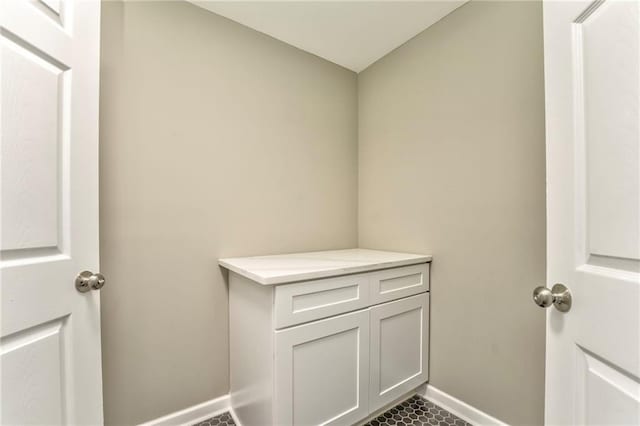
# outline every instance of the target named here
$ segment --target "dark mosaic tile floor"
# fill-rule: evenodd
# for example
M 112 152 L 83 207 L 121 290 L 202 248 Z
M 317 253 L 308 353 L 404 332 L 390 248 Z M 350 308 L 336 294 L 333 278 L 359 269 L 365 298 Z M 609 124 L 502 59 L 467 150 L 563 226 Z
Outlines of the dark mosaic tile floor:
M 397 405 L 369 422 L 364 426 L 422 426 L 426 425 L 443 426 L 471 426 L 470 424 L 461 419 L 442 408 L 417 395 Z
M 194 425 L 195 426 L 236 426 L 231 416 L 228 412 L 224 413 L 209 419 L 205 420 Z
M 413 397 L 397 405 L 369 422 L 364 426 L 423 426 L 427 425 L 442 426 L 472 426 L 464 421 L 440 407 L 416 395 Z M 234 426 L 235 424 L 229 413 L 225 413 L 198 423 L 193 426 Z

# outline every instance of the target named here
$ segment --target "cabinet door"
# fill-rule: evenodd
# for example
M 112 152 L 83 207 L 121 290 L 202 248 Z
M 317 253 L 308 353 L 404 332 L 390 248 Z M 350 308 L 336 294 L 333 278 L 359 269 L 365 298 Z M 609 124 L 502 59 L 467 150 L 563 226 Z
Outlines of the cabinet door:
M 351 425 L 368 415 L 369 378 L 369 310 L 363 310 L 275 332 L 275 424 L 280 426 L 295 425 Z
M 370 347 L 371 360 L 370 381 L 370 410 L 373 411 L 395 400 L 428 380 L 428 337 L 429 293 L 423 293 L 418 295 L 372 307 L 370 311 L 371 324 Z

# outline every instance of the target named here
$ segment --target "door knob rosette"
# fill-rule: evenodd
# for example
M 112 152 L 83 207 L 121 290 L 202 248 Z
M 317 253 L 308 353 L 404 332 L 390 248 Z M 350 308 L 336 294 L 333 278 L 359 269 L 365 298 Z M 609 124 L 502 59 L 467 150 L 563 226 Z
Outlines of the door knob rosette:
M 556 283 L 551 290 L 543 286 L 536 287 L 533 292 L 533 301 L 539 306 L 543 308 L 547 308 L 554 305 L 557 310 L 564 313 L 568 312 L 571 308 L 572 300 L 571 294 L 568 288 L 564 285 L 560 283 Z
M 90 271 L 83 271 L 76 277 L 75 284 L 76 289 L 80 292 L 83 293 L 87 292 L 91 290 L 100 290 L 104 285 L 106 281 L 104 275 L 100 273 L 95 273 L 95 274 Z

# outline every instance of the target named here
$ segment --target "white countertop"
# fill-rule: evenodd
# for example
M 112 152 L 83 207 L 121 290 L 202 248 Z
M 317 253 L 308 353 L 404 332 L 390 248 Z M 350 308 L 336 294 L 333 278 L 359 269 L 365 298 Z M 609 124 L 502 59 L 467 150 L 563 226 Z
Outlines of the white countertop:
M 369 271 L 388 268 L 430 262 L 433 256 L 362 249 L 339 250 L 264 256 L 219 259 L 219 265 L 263 285 L 272 285 Z

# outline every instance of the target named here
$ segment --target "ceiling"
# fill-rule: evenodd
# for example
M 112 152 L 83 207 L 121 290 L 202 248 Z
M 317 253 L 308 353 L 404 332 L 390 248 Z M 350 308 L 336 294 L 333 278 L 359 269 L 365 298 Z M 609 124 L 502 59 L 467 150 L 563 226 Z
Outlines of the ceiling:
M 465 3 L 468 0 L 426 1 L 226 1 L 212 1 L 190 0 L 199 6 L 301 49 L 326 59 L 354 71 L 359 72 Z

